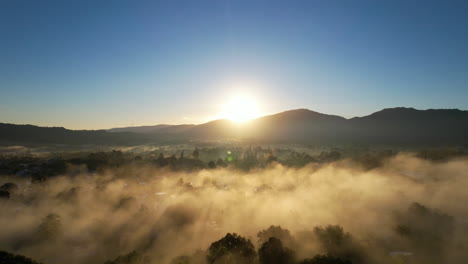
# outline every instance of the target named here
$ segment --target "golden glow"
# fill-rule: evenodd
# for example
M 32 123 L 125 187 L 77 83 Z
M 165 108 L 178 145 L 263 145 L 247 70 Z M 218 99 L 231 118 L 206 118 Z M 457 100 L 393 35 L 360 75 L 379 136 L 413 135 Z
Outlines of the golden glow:
M 243 122 L 261 116 L 261 112 L 257 103 L 254 99 L 245 95 L 240 95 L 233 97 L 229 100 L 222 106 L 222 110 L 221 117 L 232 120 L 238 122 Z

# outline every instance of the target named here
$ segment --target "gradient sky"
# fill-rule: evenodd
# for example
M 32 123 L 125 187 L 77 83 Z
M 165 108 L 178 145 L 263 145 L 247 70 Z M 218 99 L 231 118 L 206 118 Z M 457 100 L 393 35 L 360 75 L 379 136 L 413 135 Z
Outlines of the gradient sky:
M 419 108 L 453 108 L 468 109 L 468 1 L 446 1 L 410 0 L 398 1 L 304 0 L 266 1 L 202 0 L 136 1 L 92 1 L 0 0 L 0 122 L 90 129 L 165 123 L 202 123 L 215 117 L 221 104 L 237 93 L 249 94 L 257 101 L 265 114 L 298 108 L 307 108 L 321 112 L 349 117 L 366 115 L 386 107 L 405 106 Z

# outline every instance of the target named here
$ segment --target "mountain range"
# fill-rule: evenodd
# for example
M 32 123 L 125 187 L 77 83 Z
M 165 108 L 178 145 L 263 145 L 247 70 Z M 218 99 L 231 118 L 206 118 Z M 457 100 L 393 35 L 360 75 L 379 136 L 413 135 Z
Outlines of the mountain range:
M 173 143 L 207 141 L 242 140 L 259 143 L 294 143 L 317 144 L 384 144 L 391 145 L 395 144 L 416 145 L 468 145 L 468 111 L 453 109 L 439 109 L 419 110 L 412 108 L 399 107 L 384 109 L 367 116 L 348 119 L 339 116 L 323 114 L 306 109 L 297 109 L 266 116 L 240 123 L 224 119 L 197 125 L 163 125 L 115 128 L 106 130 L 70 130 L 59 127 L 40 127 L 29 125 L 0 124 L 0 145 L 47 144 L 89 144 L 112 145 L 134 145 L 152 143 Z

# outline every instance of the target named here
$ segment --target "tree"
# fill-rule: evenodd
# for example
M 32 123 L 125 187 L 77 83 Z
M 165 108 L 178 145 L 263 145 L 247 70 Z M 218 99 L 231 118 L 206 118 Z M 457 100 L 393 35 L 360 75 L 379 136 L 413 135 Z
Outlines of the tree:
M 0 188 L 0 199 L 9 199 L 10 197 L 10 193 L 8 191 L 4 190 L 1 190 Z
M 348 260 L 343 259 L 336 257 L 328 255 L 317 255 L 311 259 L 305 259 L 299 262 L 299 264 L 352 264 L 352 262 Z
M 214 161 L 210 161 L 208 164 L 208 166 L 211 170 L 212 169 L 216 168 L 216 165 Z
M 420 261 L 426 263 L 439 263 L 443 262 L 446 248 L 446 246 L 450 241 L 455 229 L 455 225 L 453 217 L 427 207 L 418 203 L 414 203 L 404 212 L 396 213 L 396 220 L 397 224 L 394 228 L 394 230 L 404 242 L 408 244 L 409 248 L 416 253 L 417 258 L 420 258 Z
M 15 183 L 6 183 L 1 186 L 0 185 L 0 190 L 2 190 L 6 191 L 10 193 L 15 191 L 19 188 L 18 187 Z
M 245 239 L 244 237 L 240 236 L 235 233 L 228 233 L 225 237 L 211 244 L 208 250 L 207 261 L 210 264 L 247 264 L 254 263 L 256 256 L 255 248 L 254 247 L 250 240 Z
M 144 256 L 139 253 L 135 251 L 133 251 L 128 254 L 122 256 L 118 256 L 116 259 L 107 261 L 103 264 L 149 264 L 150 262 L 148 257 Z
M 288 248 L 283 247 L 282 243 L 279 239 L 274 237 L 270 237 L 269 240 L 264 243 L 259 250 L 259 258 L 260 264 L 290 264 L 295 263 L 295 253 Z
M 40 263 L 28 258 L 21 255 L 15 255 L 5 251 L 0 251 L 0 263 L 3 264 L 42 264 Z
M 356 262 L 362 262 L 364 258 L 363 253 L 363 249 L 354 242 L 350 233 L 345 232 L 341 226 L 337 225 L 329 225 L 326 227 L 314 227 L 314 233 L 317 238 L 325 251 L 327 255 L 340 258 L 352 260 Z
M 198 148 L 195 148 L 195 149 L 192 154 L 193 158 L 197 160 L 199 159 L 199 155 L 200 153 Z
M 197 250 L 194 254 L 190 255 L 181 255 L 176 257 L 171 260 L 170 264 L 206 264 L 206 252 L 205 252 L 201 250 Z
M 325 228 L 321 227 L 315 227 L 314 232 L 317 237 L 326 251 L 327 251 L 331 254 L 335 253 L 340 250 L 341 247 L 351 243 L 351 236 L 349 233 L 345 233 L 342 227 L 338 225 L 329 225 Z
M 48 214 L 42 221 L 37 230 L 38 239 L 41 241 L 47 240 L 49 241 L 53 241 L 57 239 L 61 234 L 62 236 L 62 227 L 60 219 L 60 216 L 55 214 Z
M 268 228 L 269 229 L 263 230 L 257 233 L 258 241 L 258 245 L 261 245 L 269 240 L 269 238 L 274 237 L 282 241 L 286 246 L 291 247 L 293 246 L 294 240 L 288 229 L 284 229 L 280 226 L 275 226 L 273 225 Z

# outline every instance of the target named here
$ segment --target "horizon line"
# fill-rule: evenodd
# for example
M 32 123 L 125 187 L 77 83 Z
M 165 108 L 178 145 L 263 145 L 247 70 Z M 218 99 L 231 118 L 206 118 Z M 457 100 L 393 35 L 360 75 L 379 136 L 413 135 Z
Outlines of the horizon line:
M 194 126 L 201 125 L 213 122 L 224 120 L 235 122 L 236 121 L 226 118 L 220 118 L 198 123 L 194 123 L 190 124 L 186 123 L 182 124 L 174 124 L 164 123 L 144 125 L 128 126 L 116 127 L 96 129 L 70 129 L 63 126 L 51 126 L 31 124 L 22 124 L 8 123 L 0 122 L 0 124 L 12 125 L 29 126 L 33 126 L 47 128 L 62 128 L 67 130 L 76 131 L 107 131 L 113 129 L 138 128 L 144 127 L 165 126 L 179 126 L 188 125 Z M 400 106 L 396 107 L 392 107 L 382 108 L 382 109 L 363 116 L 355 116 L 348 118 L 344 117 L 340 115 L 332 114 L 328 114 L 311 110 L 307 108 L 298 108 L 286 110 L 271 114 L 267 114 L 245 121 L 247 122 L 255 120 L 261 118 L 280 114 L 293 111 L 305 110 L 316 113 L 325 115 L 342 117 L 347 120 L 355 118 L 365 117 L 380 112 L 384 110 L 395 109 L 410 109 L 419 111 L 442 110 L 449 110 L 468 111 L 468 110 L 456 108 L 435 108 L 419 109 L 412 107 L 407 107 Z

